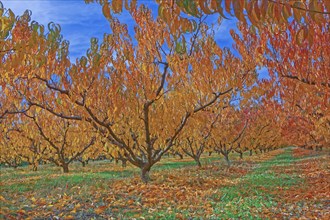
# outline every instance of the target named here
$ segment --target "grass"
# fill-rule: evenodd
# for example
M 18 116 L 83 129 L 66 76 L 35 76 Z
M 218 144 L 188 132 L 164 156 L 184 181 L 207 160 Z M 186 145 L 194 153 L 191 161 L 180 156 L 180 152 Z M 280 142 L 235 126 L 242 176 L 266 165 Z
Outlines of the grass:
M 243 178 L 240 184 L 233 186 L 222 188 L 220 192 L 221 195 L 220 202 L 214 202 L 215 212 L 221 218 L 227 219 L 230 218 L 238 219 L 236 218 L 253 219 L 264 219 L 258 215 L 262 212 L 264 208 L 269 208 L 277 205 L 274 195 L 268 192 L 274 191 L 279 187 L 290 187 L 295 185 L 302 181 L 298 176 L 287 175 L 285 174 L 278 175 L 271 171 L 271 166 L 289 166 L 293 163 L 294 159 L 292 155 L 291 149 L 287 149 L 285 152 L 268 161 L 263 162 L 250 173 Z
M 165 161 L 155 165 L 154 170 L 161 170 L 174 169 L 178 169 L 186 167 L 196 166 L 196 162 L 190 158 L 186 157 L 183 159 L 175 159 L 165 160 Z M 222 155 L 212 155 L 211 157 L 207 157 L 205 154 L 200 160 L 203 165 L 212 164 L 210 163 L 219 162 L 223 160 L 223 159 Z
M 62 174 L 59 167 L 55 167 L 50 164 L 40 166 L 37 172 L 30 171 L 28 166 L 21 167 L 17 169 L 9 168 L 1 168 L 1 192 L 5 192 L 9 194 L 42 191 L 46 192 L 52 189 L 79 186 L 90 186 L 95 184 L 104 185 L 108 181 L 123 178 L 127 178 L 139 175 L 139 169 L 129 166 L 125 169 L 109 161 L 96 161 L 91 163 L 84 168 L 81 167 L 80 163 L 74 163 L 70 165 L 70 173 L 66 174 Z M 158 164 L 155 165 L 152 171 L 156 171 L 178 169 L 186 167 L 194 167 L 196 162 L 189 158 L 185 157 L 183 160 L 172 158 L 166 159 Z M 214 161 L 218 161 L 222 160 L 219 154 L 211 157 L 203 157 L 200 161 L 204 164 L 208 164 Z
M 103 171 L 96 173 L 89 173 L 55 174 L 48 174 L 41 178 L 31 180 L 30 181 L 28 177 L 34 176 L 38 177 L 38 175 L 25 176 L 22 181 L 13 183 L 5 184 L 1 187 L 1 191 L 9 193 L 16 193 L 33 192 L 37 191 L 42 192 L 47 192 L 52 189 L 59 188 L 69 188 L 77 186 L 89 186 L 94 185 L 99 186 L 106 185 L 106 182 L 112 179 L 116 179 L 125 178 L 132 176 L 134 172 L 127 170 L 122 171 Z M 11 179 L 7 179 L 7 181 Z
M 303 185 L 304 181 L 299 175 L 299 170 L 290 173 L 284 172 L 289 168 L 293 169 L 296 162 L 309 159 L 308 157 L 296 158 L 292 156 L 292 148 L 288 148 L 270 159 L 259 161 L 264 156 L 256 155 L 250 159 L 240 161 L 237 154 L 232 154 L 233 167 L 228 169 L 221 155 L 203 156 L 201 160 L 204 168 L 197 168 L 195 162 L 191 159 L 186 157 L 182 160 L 175 158 L 166 158 L 154 167 L 151 175 L 156 179 L 149 185 L 142 184 L 139 180 L 139 170 L 131 166 L 123 168 L 108 161 L 98 161 L 92 162 L 83 168 L 78 162 L 71 165 L 69 174 L 62 174 L 59 168 L 48 165 L 44 165 L 36 172 L 29 171 L 27 167 L 15 169 L 1 168 L 0 205 L 6 213 L 12 213 L 14 218 L 19 218 L 19 211 L 29 212 L 25 216 L 42 214 L 40 218 L 59 216 L 64 219 L 73 216 L 80 219 L 103 219 L 102 216 L 110 216 L 122 219 L 130 219 L 143 216 L 147 219 L 205 219 L 205 215 L 209 219 L 264 219 L 271 218 L 267 212 L 278 205 L 279 199 L 275 194 L 278 189 L 286 190 L 299 185 Z M 5 217 L 0 210 L 0 219 Z M 106 207 L 99 212 L 98 207 Z M 81 208 L 75 208 L 78 204 Z
M 211 197 L 212 202 L 213 214 L 215 215 L 214 219 L 265 219 L 259 215 L 263 212 L 264 208 L 269 208 L 277 205 L 274 195 L 268 192 L 274 191 L 279 187 L 290 187 L 295 185 L 302 181 L 299 177 L 285 174 L 277 174 L 271 171 L 271 167 L 276 166 L 290 166 L 295 160 L 292 156 L 292 149 L 288 149 L 283 153 L 270 160 L 260 163 L 253 171 L 242 178 L 239 184 L 232 186 L 220 188 L 218 192 Z M 163 211 L 152 214 L 154 218 L 167 216 L 165 219 L 176 219 L 176 216 L 173 214 L 166 216 Z M 180 212 L 180 210 L 176 210 L 175 213 L 181 213 L 184 218 L 193 218 L 189 212 Z M 263 190 L 267 188 L 267 191 Z M 198 217 L 193 219 L 199 219 Z
M 242 178 L 239 184 L 232 186 L 219 188 L 217 192 L 210 197 L 214 215 L 214 219 L 265 219 L 259 215 L 263 212 L 264 208 L 269 208 L 277 205 L 274 195 L 268 192 L 275 190 L 279 187 L 290 187 L 295 185 L 302 181 L 299 177 L 285 174 L 278 175 L 270 170 L 272 166 L 290 166 L 295 160 L 292 156 L 292 149 L 288 149 L 283 153 L 270 160 L 260 163 L 253 171 Z M 166 219 L 178 219 L 178 213 L 180 213 L 180 217 L 187 219 L 202 219 L 204 218 L 194 217 L 189 211 L 185 210 L 174 209 L 173 213 L 169 213 L 165 210 L 153 213 L 150 219 L 155 219 L 159 218 Z M 180 166 L 180 163 L 176 164 L 176 168 Z M 267 192 L 262 189 L 267 189 Z M 149 215 L 146 212 L 145 215 Z

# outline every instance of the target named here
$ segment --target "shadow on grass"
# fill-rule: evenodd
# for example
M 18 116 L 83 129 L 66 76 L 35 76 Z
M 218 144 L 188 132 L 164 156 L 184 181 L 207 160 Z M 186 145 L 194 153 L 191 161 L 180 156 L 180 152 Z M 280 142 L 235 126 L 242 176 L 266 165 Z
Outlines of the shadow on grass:
M 274 196 L 269 192 L 276 191 L 278 187 L 287 188 L 295 185 L 302 181 L 298 176 L 285 174 L 276 174 L 271 170 L 272 166 L 290 166 L 295 160 L 292 156 L 292 149 L 287 149 L 284 154 L 281 154 L 270 160 L 262 163 L 249 174 L 245 176 L 240 184 L 235 186 L 227 187 L 221 189 L 221 197 L 219 198 L 219 202 L 214 202 L 214 212 L 221 218 L 265 219 L 261 215 L 265 207 L 268 208 L 278 205 Z
M 258 164 L 252 172 L 243 177 L 241 182 L 237 185 L 219 188 L 221 189 L 210 198 L 213 210 L 214 219 L 266 219 L 263 213 L 265 209 L 273 207 L 277 205 L 277 200 L 271 192 L 276 191 L 278 187 L 285 188 L 296 185 L 302 181 L 297 175 L 290 175 L 283 173 L 274 173 L 272 169 L 273 166 L 281 166 L 286 167 L 291 165 L 296 159 L 292 157 L 292 149 L 288 148 L 283 154 L 278 155 L 272 159 Z M 166 217 L 163 219 L 176 219 L 175 215 L 165 215 L 164 211 L 154 212 L 152 216 L 156 218 L 159 217 Z M 200 219 L 195 217 L 186 210 L 173 210 L 174 213 L 179 213 L 188 219 Z

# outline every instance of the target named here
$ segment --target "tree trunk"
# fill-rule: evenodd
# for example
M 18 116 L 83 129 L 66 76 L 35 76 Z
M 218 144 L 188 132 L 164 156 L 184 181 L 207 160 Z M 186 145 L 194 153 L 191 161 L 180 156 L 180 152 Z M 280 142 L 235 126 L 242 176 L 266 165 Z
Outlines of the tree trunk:
M 251 149 L 250 151 L 250 154 L 248 155 L 252 156 L 253 153 Z
M 230 155 L 226 154 L 224 155 L 225 159 L 226 163 L 227 162 L 228 167 L 232 166 L 231 165 L 231 161 L 229 160 L 229 156 Z
M 141 171 L 141 179 L 144 183 L 148 183 L 150 180 L 149 171 L 150 173 L 150 168 L 142 168 Z
M 195 161 L 198 167 L 202 167 L 202 165 L 200 161 L 200 158 L 194 158 Z
M 82 163 L 82 167 L 85 167 L 86 166 L 86 162 L 84 161 L 80 162 Z
M 33 165 L 33 169 L 31 170 L 36 171 L 37 171 L 38 166 Z
M 208 155 L 211 156 L 212 152 L 211 153 L 210 151 Z
M 316 151 L 322 151 L 322 146 L 318 145 L 320 146 L 316 146 Z
M 127 165 L 127 160 L 126 159 L 122 159 L 121 162 L 122 162 L 122 166 L 124 169 Z
M 243 159 L 243 152 L 239 152 L 240 158 L 241 159 Z
M 68 173 L 69 171 L 69 167 L 67 163 L 63 163 L 62 166 L 62 168 L 64 173 Z

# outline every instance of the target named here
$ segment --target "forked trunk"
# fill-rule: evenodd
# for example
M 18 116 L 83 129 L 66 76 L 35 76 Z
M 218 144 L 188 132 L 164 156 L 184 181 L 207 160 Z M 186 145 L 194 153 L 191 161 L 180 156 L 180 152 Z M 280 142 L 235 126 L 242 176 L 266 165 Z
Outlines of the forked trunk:
M 198 167 L 202 167 L 202 165 L 199 158 L 194 158 L 195 161 Z

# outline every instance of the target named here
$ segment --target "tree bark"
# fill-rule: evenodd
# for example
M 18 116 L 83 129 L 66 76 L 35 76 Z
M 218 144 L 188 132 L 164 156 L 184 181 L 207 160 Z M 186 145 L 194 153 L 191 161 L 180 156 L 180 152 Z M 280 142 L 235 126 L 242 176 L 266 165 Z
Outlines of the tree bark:
M 318 145 L 316 147 L 316 151 L 322 151 L 322 146 Z
M 239 152 L 240 158 L 241 159 L 243 159 L 243 152 Z
M 35 171 L 37 171 L 38 167 L 38 166 L 33 165 L 33 166 L 32 170 Z
M 122 162 L 122 166 L 124 169 L 127 165 L 127 160 L 126 159 L 122 159 L 121 162 Z
M 67 163 L 63 163 L 62 165 L 63 173 L 69 173 L 69 165 Z
M 227 166 L 230 167 L 231 165 L 231 161 L 229 159 L 229 155 L 228 154 L 224 154 L 225 160 L 227 162 Z
M 144 183 L 148 183 L 150 181 L 150 177 L 149 172 L 150 172 L 150 168 L 142 168 L 141 171 L 141 179 Z
M 195 161 L 198 167 L 202 167 L 202 165 L 200 161 L 200 158 L 194 158 Z
M 253 153 L 251 149 L 250 152 L 249 156 L 252 156 Z

